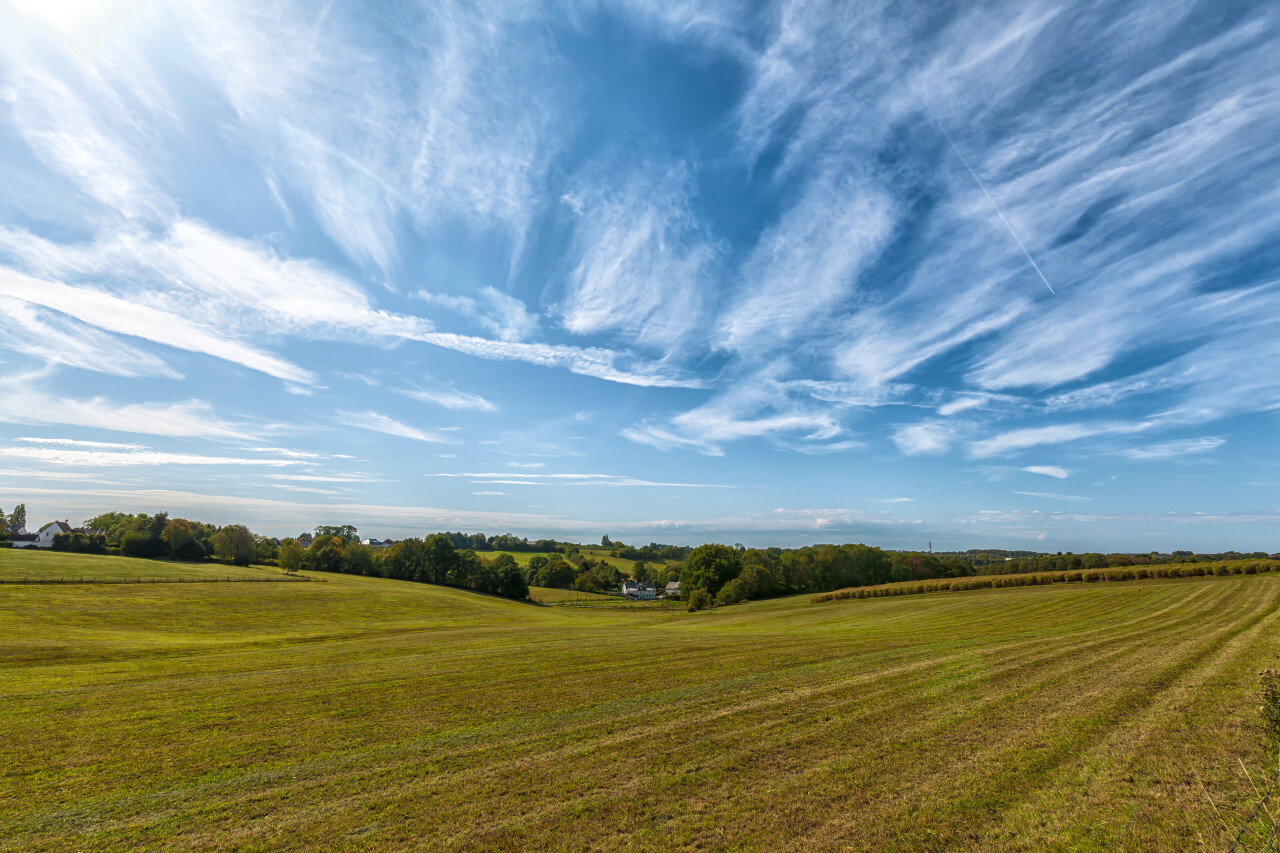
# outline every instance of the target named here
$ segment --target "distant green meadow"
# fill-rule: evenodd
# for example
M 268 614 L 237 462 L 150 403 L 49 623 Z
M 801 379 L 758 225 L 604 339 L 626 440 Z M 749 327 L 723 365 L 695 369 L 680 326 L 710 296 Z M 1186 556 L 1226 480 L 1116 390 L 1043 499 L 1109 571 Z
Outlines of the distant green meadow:
M 250 579 L 255 580 L 284 578 L 284 573 L 277 569 L 266 567 L 240 567 L 217 564 L 173 562 L 114 556 L 59 553 L 44 549 L 24 548 L 0 548 L 0 582 L 61 580 L 66 581 L 87 580 L 102 581 L 141 580 L 157 581 L 170 580 L 203 580 Z
M 1280 575 L 1264 574 L 988 589 L 816 603 L 803 596 L 688 613 L 677 609 L 545 606 L 427 585 L 344 575 L 323 575 L 324 583 L 0 584 L 0 850 L 784 850 L 1226 850 L 1259 798 L 1278 760 L 1259 723 L 1257 672 L 1280 661 Z M 90 558 L 41 554 L 41 571 L 115 571 Z M 1272 824 L 1255 821 L 1243 849 L 1261 850 Z M 0 575 L 33 570 L 0 551 Z

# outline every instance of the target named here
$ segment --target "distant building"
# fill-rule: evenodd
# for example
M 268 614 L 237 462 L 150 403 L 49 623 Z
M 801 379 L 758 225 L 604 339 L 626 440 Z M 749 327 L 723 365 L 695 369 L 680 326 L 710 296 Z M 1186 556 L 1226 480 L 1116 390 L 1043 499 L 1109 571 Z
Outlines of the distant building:
M 664 589 L 664 596 L 669 597 L 678 598 L 680 595 L 680 581 L 672 581 L 667 584 Z
M 374 538 L 370 538 L 362 541 L 361 544 L 374 549 L 383 548 L 387 547 L 392 544 L 392 540 L 381 541 Z
M 622 594 L 627 597 L 638 600 L 649 600 L 656 599 L 657 595 L 656 587 L 650 582 L 639 582 L 628 580 L 622 584 Z
M 41 548 L 51 548 L 53 544 L 53 539 L 55 535 L 62 534 L 69 534 L 73 532 L 72 528 L 67 521 L 53 521 L 43 526 L 37 533 L 35 539 L 31 544 Z

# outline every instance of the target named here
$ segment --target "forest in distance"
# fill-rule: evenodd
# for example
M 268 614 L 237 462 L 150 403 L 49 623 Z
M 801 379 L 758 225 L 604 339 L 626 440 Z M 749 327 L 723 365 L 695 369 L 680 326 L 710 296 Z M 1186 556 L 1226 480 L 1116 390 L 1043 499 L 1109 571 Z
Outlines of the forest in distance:
M 288 572 L 302 570 L 359 575 L 438 584 L 523 599 L 531 586 L 597 593 L 616 591 L 624 580 L 651 581 L 660 590 L 673 581 L 680 582 L 681 595 L 694 608 L 797 594 L 829 593 L 836 590 L 988 575 L 1069 572 L 1152 565 L 1280 558 L 1263 552 L 1200 554 L 1178 549 L 1168 553 L 1043 553 L 982 548 L 961 552 L 898 551 L 857 543 L 758 548 L 714 543 L 695 547 L 652 542 L 638 547 L 603 536 L 598 546 L 517 536 L 445 531 L 394 541 L 361 540 L 354 525 L 324 525 L 284 540 L 258 535 L 241 524 L 221 526 L 159 514 L 107 512 L 85 521 L 82 528 L 53 536 L 52 551 L 111 554 L 149 559 L 277 566 Z M 8 545 L 6 527 L 0 521 L 0 546 Z

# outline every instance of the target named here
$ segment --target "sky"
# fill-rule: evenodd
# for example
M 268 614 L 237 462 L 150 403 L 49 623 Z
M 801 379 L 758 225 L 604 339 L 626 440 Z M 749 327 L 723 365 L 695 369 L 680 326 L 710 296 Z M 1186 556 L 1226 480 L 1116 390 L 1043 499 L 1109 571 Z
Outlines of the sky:
M 1003 548 L 1039 551 L 1280 550 L 1280 5 L 1261 2 L 592 2 L 148 2 L 144 0 L 0 0 L 0 509 L 25 501 L 31 526 L 110 511 L 159 512 L 286 537 L 323 524 L 355 524 L 364 536 L 400 538 L 448 529 L 590 541 L 793 545 L 852 541 L 899 549 Z

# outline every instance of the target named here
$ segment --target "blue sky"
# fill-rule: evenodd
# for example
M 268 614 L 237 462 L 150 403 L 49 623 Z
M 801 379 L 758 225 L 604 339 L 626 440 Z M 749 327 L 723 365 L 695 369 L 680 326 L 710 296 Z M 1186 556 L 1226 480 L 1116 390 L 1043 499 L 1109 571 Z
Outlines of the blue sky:
M 158 511 L 287 536 L 320 524 L 355 523 L 365 535 L 402 537 L 447 528 L 598 541 L 776 544 L 858 540 L 891 548 L 1077 550 L 1280 550 L 1280 10 L 1272 3 L 875 3 L 489 2 L 400 4 L 0 0 L 0 508 L 25 500 L 33 523 L 109 510 Z

